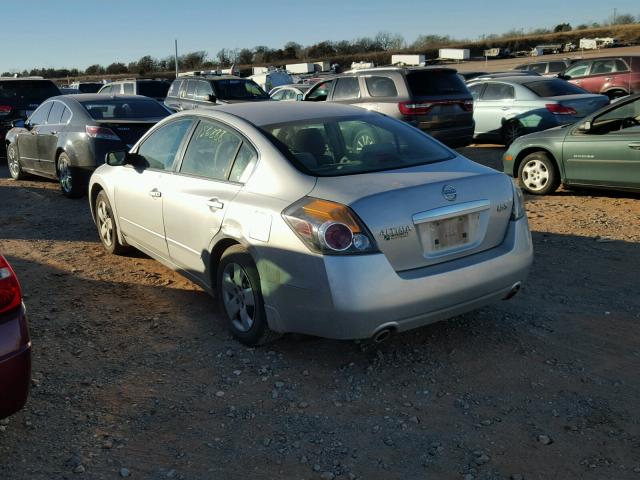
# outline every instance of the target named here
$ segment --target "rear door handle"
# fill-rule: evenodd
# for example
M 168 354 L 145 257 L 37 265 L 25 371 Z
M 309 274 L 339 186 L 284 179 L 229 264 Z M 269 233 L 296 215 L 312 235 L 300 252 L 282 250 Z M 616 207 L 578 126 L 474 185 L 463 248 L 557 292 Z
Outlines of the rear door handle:
M 509 110 L 510 107 L 504 106 L 500 108 L 504 111 Z
M 150 191 L 149 190 L 149 195 L 154 198 L 158 198 L 162 196 L 162 193 L 156 188 L 155 188 Z
M 632 142 L 628 144 L 629 149 L 640 150 L 640 142 Z
M 208 207 L 209 206 L 210 209 L 220 210 L 224 208 L 224 204 L 221 202 L 216 198 L 211 198 L 213 199 L 209 199 L 206 203 Z

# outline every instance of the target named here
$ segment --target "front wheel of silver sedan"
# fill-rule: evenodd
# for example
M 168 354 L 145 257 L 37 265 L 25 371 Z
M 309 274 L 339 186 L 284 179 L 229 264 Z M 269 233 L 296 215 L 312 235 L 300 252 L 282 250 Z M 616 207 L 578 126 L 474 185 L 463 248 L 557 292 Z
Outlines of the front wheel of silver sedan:
M 96 197 L 94 214 L 96 224 L 101 242 L 106 251 L 112 254 L 119 255 L 126 253 L 127 247 L 122 245 L 118 239 L 118 231 L 111 205 L 105 192 L 101 190 Z
M 266 344 L 281 336 L 268 328 L 260 284 L 259 276 L 256 265 L 248 251 L 240 245 L 236 245 L 227 249 L 223 254 L 217 269 L 216 294 L 221 313 L 226 319 L 232 334 L 241 342 L 250 346 Z
M 26 175 L 23 171 L 19 160 L 18 153 L 14 144 L 9 144 L 7 147 L 7 161 L 9 170 L 11 177 L 15 180 L 20 180 L 25 179 Z
M 534 152 L 525 157 L 519 167 L 518 173 L 520 184 L 524 190 L 531 194 L 544 195 L 554 192 L 558 187 L 560 183 L 560 179 L 558 171 L 555 164 L 545 152 Z

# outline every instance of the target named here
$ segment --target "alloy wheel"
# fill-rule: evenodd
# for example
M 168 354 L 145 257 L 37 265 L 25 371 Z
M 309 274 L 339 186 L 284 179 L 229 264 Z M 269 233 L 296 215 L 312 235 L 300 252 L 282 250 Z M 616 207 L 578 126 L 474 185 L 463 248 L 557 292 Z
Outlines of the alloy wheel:
M 543 162 L 534 159 L 527 162 L 522 169 L 522 177 L 521 179 L 524 184 L 529 190 L 536 191 L 542 190 L 547 184 L 551 175 Z
M 222 289 L 223 303 L 226 311 L 234 326 L 238 331 L 247 332 L 251 329 L 255 322 L 256 306 L 256 297 L 246 272 L 241 265 L 232 262 L 225 266 L 222 277 Z
M 101 200 L 98 204 L 96 210 L 98 222 L 99 231 L 101 239 L 106 246 L 110 247 L 113 243 L 113 222 L 110 214 L 109 213 L 107 205 L 105 201 Z
M 368 133 L 362 133 L 357 135 L 354 141 L 355 152 L 361 152 L 363 148 L 367 145 L 371 145 L 375 143 L 375 141 L 372 135 Z
M 68 193 L 72 191 L 73 185 L 73 181 L 72 176 L 71 169 L 68 162 L 65 158 L 61 158 L 59 162 L 59 178 L 60 184 L 63 190 Z
M 522 135 L 522 128 L 519 123 L 515 122 L 510 122 L 504 126 L 504 140 L 506 145 L 509 145 L 515 141 L 519 137 Z
M 8 167 L 13 178 L 17 178 L 20 174 L 20 166 L 18 158 L 14 147 L 11 144 L 7 150 Z

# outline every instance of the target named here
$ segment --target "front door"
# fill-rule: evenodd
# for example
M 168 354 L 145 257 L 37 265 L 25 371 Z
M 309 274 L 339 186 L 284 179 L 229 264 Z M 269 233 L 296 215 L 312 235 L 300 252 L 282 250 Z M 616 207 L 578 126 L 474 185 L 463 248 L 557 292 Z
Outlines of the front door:
M 16 140 L 21 164 L 26 169 L 39 171 L 38 138 L 40 131 L 45 124 L 50 110 L 52 106 L 52 102 L 46 102 L 36 109 L 33 114 L 29 117 L 25 123 L 26 129 L 19 133 Z
M 201 120 L 197 126 L 186 150 L 178 171 L 171 179 L 171 185 L 167 189 L 164 206 L 164 219 L 167 242 L 171 260 L 207 284 L 211 281 L 208 262 L 211 243 L 213 239 L 220 230 L 225 216 L 233 200 L 240 190 L 244 179 L 244 173 L 251 170 L 256 161 L 257 155 L 251 146 L 236 132 L 230 128 L 209 120 Z
M 54 176 L 56 172 L 55 163 L 58 144 L 58 136 L 62 127 L 61 118 L 66 107 L 61 101 L 52 101 L 52 107 L 49 112 L 46 124 L 39 127 L 38 142 L 38 159 L 39 157 L 38 169 L 44 173 Z
M 622 187 L 622 188 L 640 185 L 640 98 L 632 101 L 622 101 L 613 108 L 592 119 L 590 131 L 583 133 L 576 129 L 566 137 L 563 151 L 566 178 L 568 183 Z
M 145 169 L 131 166 L 120 167 L 118 180 L 116 184 L 115 197 L 116 210 L 121 231 L 125 238 L 149 250 L 156 255 L 168 260 L 168 250 L 166 242 L 162 213 L 165 190 L 173 173 L 174 163 L 192 125 L 193 120 L 188 117 L 168 123 L 156 130 L 139 145 L 137 153 L 146 163 Z

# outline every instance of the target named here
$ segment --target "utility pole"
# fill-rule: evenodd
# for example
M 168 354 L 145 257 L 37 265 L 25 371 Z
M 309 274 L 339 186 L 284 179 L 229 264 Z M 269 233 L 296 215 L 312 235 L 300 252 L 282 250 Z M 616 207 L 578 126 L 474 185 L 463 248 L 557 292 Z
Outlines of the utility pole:
M 175 40 L 175 76 L 177 79 L 178 75 L 178 43 L 176 38 Z
M 613 22 L 614 26 L 616 24 L 617 16 L 617 8 L 613 8 Z

